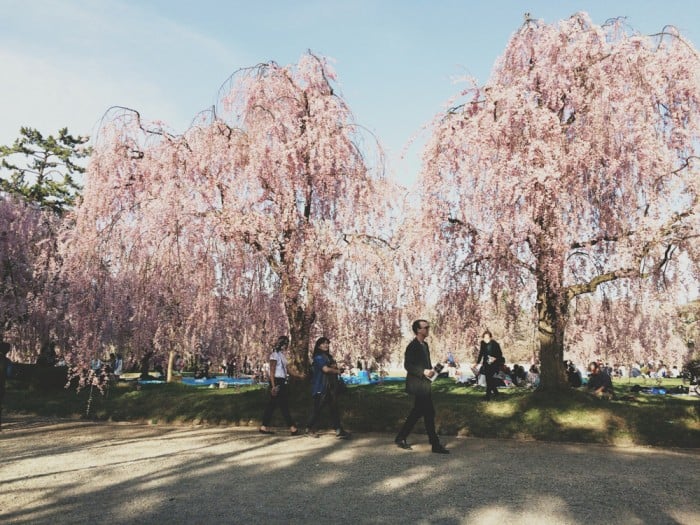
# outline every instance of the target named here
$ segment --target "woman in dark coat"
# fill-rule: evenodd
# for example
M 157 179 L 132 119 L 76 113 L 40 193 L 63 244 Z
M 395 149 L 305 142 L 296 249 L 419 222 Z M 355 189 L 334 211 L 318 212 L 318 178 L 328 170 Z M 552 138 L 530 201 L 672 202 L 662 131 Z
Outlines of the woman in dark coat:
M 482 363 L 481 372 L 485 375 L 486 381 L 486 400 L 490 400 L 492 396 L 498 396 L 497 381 L 494 376 L 505 362 L 499 343 L 494 339 L 492 339 L 492 335 L 489 330 L 485 330 L 482 336 L 482 340 L 480 344 L 480 351 L 477 360 L 477 364 Z
M 313 403 L 312 412 L 307 427 L 307 434 L 313 437 L 318 437 L 317 426 L 323 405 L 328 405 L 334 429 L 338 438 L 344 439 L 349 437 L 349 433 L 344 430 L 341 424 L 337 398 L 338 394 L 341 370 L 331 355 L 329 350 L 330 340 L 324 336 L 316 341 L 313 354 L 313 362 L 312 393 Z

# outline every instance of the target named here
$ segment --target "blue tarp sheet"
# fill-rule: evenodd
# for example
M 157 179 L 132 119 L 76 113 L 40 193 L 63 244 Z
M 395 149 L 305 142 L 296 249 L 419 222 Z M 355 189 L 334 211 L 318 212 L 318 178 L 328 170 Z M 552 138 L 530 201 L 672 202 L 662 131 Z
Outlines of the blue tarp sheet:
M 377 374 L 372 374 L 370 378 L 366 372 L 362 372 L 357 376 L 351 376 L 349 377 L 343 376 L 342 379 L 346 384 L 351 385 L 358 385 L 377 384 L 381 382 L 396 382 L 401 381 L 405 381 L 405 377 L 397 376 L 388 376 L 384 377 L 381 381 Z
M 254 384 L 254 380 L 250 378 L 230 378 L 225 376 L 223 377 L 214 377 L 206 379 L 195 379 L 191 377 L 182 377 L 182 383 L 189 386 L 208 386 L 213 384 L 218 386 L 219 383 L 226 383 L 230 385 L 249 385 Z
M 252 378 L 230 378 L 223 376 L 225 377 L 214 377 L 206 379 L 196 379 L 192 377 L 183 377 L 181 381 L 182 384 L 190 386 L 207 386 L 214 385 L 218 386 L 220 382 L 230 385 L 246 385 L 255 384 Z M 138 384 L 165 384 L 165 381 L 153 380 L 142 380 L 138 379 Z
M 225 377 L 214 377 L 206 379 L 195 379 L 191 377 L 183 377 L 181 383 L 190 386 L 207 386 L 214 385 L 218 386 L 220 382 L 226 383 L 229 385 L 250 385 L 255 383 L 253 379 L 249 378 L 229 378 Z M 371 380 L 366 373 L 357 376 L 343 377 L 344 382 L 349 385 L 358 385 L 379 384 L 380 380 L 378 375 L 372 373 Z M 383 382 L 398 382 L 405 381 L 405 377 L 397 376 L 387 376 L 382 379 Z M 154 380 L 137 380 L 141 384 L 164 384 L 164 381 Z

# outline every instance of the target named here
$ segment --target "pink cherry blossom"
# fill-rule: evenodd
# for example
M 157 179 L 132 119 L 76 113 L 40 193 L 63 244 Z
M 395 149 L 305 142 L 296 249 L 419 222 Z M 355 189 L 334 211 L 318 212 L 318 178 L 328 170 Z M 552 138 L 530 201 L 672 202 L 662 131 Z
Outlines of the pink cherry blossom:
M 423 199 L 421 224 L 432 226 L 437 241 L 431 261 L 441 263 L 444 300 L 507 296 L 518 308 L 536 305 L 543 388 L 555 390 L 564 384 L 563 357 L 566 330 L 577 296 L 604 291 L 609 295 L 622 296 L 625 290 L 613 288 L 618 280 L 651 278 L 664 285 L 658 291 L 674 297 L 673 281 L 691 273 L 697 290 L 697 266 L 679 268 L 679 254 L 688 253 L 687 261 L 698 261 L 698 143 L 700 128 L 700 66 L 697 51 L 671 27 L 652 37 L 626 33 L 619 21 L 597 26 L 582 12 L 553 26 L 529 19 L 512 37 L 486 86 L 466 91 L 460 104 L 436 119 L 425 154 L 420 186 L 429 188 L 430 198 Z

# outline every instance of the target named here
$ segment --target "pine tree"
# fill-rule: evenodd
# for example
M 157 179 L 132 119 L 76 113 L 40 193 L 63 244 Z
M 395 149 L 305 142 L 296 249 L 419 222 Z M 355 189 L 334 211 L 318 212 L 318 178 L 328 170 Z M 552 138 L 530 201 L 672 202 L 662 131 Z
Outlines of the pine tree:
M 56 138 L 52 134 L 45 138 L 37 129 L 23 126 L 20 130 L 20 137 L 15 140 L 12 146 L 0 146 L 0 190 L 12 194 L 18 195 L 29 201 L 38 203 L 41 207 L 61 214 L 73 205 L 82 187 L 75 179 L 76 174 L 83 174 L 85 169 L 75 161 L 90 155 L 90 148 L 84 146 L 88 139 L 81 136 L 75 137 L 68 133 L 67 127 L 60 129 Z M 9 172 L 6 177 L 5 171 Z

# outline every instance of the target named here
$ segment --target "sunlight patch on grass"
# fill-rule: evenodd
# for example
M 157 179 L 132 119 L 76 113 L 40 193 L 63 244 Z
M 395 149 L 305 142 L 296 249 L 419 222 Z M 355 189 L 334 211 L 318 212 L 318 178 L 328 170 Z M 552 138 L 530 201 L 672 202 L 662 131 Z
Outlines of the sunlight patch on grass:
M 486 414 L 493 416 L 507 418 L 513 417 L 519 409 L 516 403 L 496 402 L 487 403 L 483 411 Z
M 700 420 L 696 419 L 697 420 L 693 420 L 685 419 L 685 420 L 677 422 L 679 424 L 685 427 L 686 429 L 691 430 L 700 430 Z
M 626 432 L 622 432 L 613 436 L 613 440 L 612 443 L 617 446 L 626 447 L 635 446 L 639 444 L 634 440 L 633 436 Z
M 591 411 L 586 412 L 576 411 L 570 411 L 572 412 L 556 413 L 552 414 L 552 419 L 557 423 L 563 426 L 594 430 L 599 429 L 604 429 L 608 426 L 609 416 L 607 413 L 598 411 L 595 412 Z

